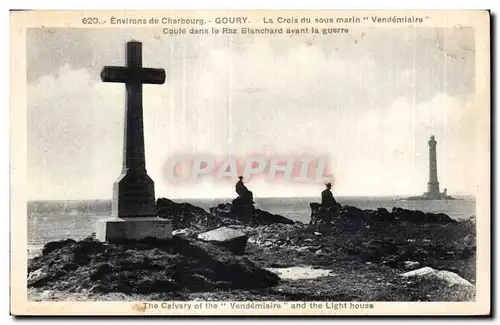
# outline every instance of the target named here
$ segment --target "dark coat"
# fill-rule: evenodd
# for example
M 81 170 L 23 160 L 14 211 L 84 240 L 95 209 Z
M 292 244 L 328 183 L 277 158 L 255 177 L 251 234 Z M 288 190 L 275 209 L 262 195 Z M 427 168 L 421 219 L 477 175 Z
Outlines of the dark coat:
M 337 203 L 331 191 L 327 189 L 325 189 L 321 194 L 321 204 L 324 206 L 333 206 L 337 205 Z

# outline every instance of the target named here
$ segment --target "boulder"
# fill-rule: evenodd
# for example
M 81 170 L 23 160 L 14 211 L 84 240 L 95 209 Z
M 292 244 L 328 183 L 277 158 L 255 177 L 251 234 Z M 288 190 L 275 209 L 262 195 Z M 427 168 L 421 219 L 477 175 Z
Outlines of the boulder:
M 182 229 L 178 229 L 173 231 L 172 234 L 174 236 L 180 236 L 189 237 L 193 237 L 195 234 L 194 230 L 193 230 L 189 228 L 184 228 Z
M 457 285 L 469 287 L 474 287 L 474 285 L 467 280 L 461 277 L 456 273 L 445 270 L 441 270 L 434 273 L 434 276 L 439 279 L 451 285 Z
M 420 265 L 420 263 L 415 261 L 405 261 L 404 264 L 404 268 L 408 270 L 413 270 L 419 267 Z
M 308 224 L 314 225 L 324 223 L 330 223 L 336 217 L 338 217 L 338 210 L 336 207 L 335 209 L 331 207 L 323 207 L 321 204 L 313 202 L 309 204 L 311 209 L 310 223 Z
M 53 298 L 54 296 L 54 291 L 52 290 L 46 290 L 41 293 L 40 298 L 43 300 L 49 300 Z
M 75 240 L 71 239 L 65 239 L 67 240 L 50 242 L 45 245 L 44 246 L 42 252 L 43 255 L 47 255 L 54 251 L 64 247 L 75 243 Z
M 297 266 L 281 268 L 268 268 L 268 270 L 280 276 L 281 279 L 288 280 L 307 280 L 314 279 L 322 277 L 335 276 L 335 274 L 330 270 L 317 268 L 307 265 L 302 266 Z
M 171 220 L 173 229 L 177 229 L 190 228 L 202 231 L 206 231 L 208 229 L 212 229 L 218 226 L 217 222 L 213 218 L 213 216 L 201 208 L 188 203 L 177 203 L 165 198 L 159 198 L 156 203 L 156 213 L 159 217 Z
M 48 276 L 48 266 L 44 266 L 40 268 L 33 271 L 28 274 L 28 286 L 32 286 L 34 287 L 41 283 L 45 282 L 44 281 Z
M 228 227 L 221 227 L 207 232 L 202 233 L 198 235 L 198 239 L 205 241 L 207 241 L 226 248 L 232 252 L 236 254 L 244 254 L 246 246 L 248 240 L 248 236 L 244 233 L 238 230 L 233 229 Z
M 474 285 L 465 279 L 461 277 L 457 274 L 449 271 L 443 270 L 436 270 L 430 267 L 424 267 L 419 269 L 408 272 L 401 274 L 402 277 L 407 278 L 417 278 L 436 279 L 441 281 L 449 285 L 455 285 L 467 287 L 474 287 Z
M 419 269 L 418 269 L 401 274 L 402 277 L 408 278 L 415 277 L 419 277 L 427 275 L 436 271 L 433 268 L 429 267 L 424 267 Z

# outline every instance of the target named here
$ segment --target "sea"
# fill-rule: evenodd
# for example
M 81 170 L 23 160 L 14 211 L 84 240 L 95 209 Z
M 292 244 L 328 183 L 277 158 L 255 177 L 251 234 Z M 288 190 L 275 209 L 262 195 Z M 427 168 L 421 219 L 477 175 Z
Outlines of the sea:
M 51 241 L 62 240 L 69 238 L 77 240 L 87 237 L 94 231 L 96 220 L 109 217 L 111 213 L 111 200 L 82 200 L 78 201 L 28 201 L 28 258 L 33 257 L 40 253 L 43 245 Z M 336 197 L 337 201 L 343 205 L 349 205 L 364 209 L 376 209 L 382 207 L 391 210 L 394 206 L 414 210 L 420 210 L 425 212 L 444 213 L 455 219 L 467 219 L 476 214 L 476 203 L 474 198 L 468 197 L 460 197 L 456 200 L 442 200 L 408 201 L 401 197 Z M 318 202 L 318 198 L 304 197 L 296 198 L 254 198 L 257 208 L 287 217 L 295 221 L 309 222 L 311 213 L 309 203 Z M 232 202 L 230 198 L 221 198 L 217 199 L 186 199 L 172 200 L 179 203 L 187 202 L 200 207 L 206 210 L 221 203 Z

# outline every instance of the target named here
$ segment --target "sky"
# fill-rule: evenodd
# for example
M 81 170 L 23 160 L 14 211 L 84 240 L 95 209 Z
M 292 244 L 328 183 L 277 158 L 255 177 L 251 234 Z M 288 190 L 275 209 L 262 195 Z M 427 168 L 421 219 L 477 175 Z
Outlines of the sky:
M 109 199 L 112 194 L 112 185 L 121 172 L 125 102 L 124 84 L 104 83 L 100 80 L 100 71 L 104 65 L 125 65 L 125 43 L 133 39 L 143 43 L 143 66 L 166 69 L 167 78 L 164 85 L 145 85 L 143 96 L 146 162 L 148 173 L 155 182 L 156 197 L 188 198 L 234 197 L 233 181 L 217 181 L 202 177 L 198 183 L 171 183 L 166 178 L 167 162 L 177 155 L 210 155 L 217 157 L 261 155 L 267 157 L 292 157 L 304 155 L 328 158 L 328 170 L 334 177 L 333 193 L 339 196 L 374 196 L 422 194 L 425 190 L 428 179 L 428 138 L 434 134 L 437 140 L 438 174 L 441 188 L 447 188 L 450 194 L 475 194 L 477 176 L 474 169 L 476 142 L 475 103 L 474 32 L 467 28 L 352 28 L 348 34 L 287 36 L 201 35 L 166 36 L 160 28 L 122 29 L 29 29 L 27 35 L 28 173 L 29 199 Z M 252 177 L 246 183 L 256 197 L 319 196 L 324 185 Z

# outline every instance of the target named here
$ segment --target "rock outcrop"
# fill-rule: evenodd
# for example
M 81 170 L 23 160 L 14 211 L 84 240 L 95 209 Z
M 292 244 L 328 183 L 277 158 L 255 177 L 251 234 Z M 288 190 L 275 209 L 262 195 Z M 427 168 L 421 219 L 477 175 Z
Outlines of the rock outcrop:
M 410 210 L 397 207 L 394 207 L 391 212 L 384 208 L 379 208 L 376 210 L 364 210 L 354 207 L 345 205 L 338 208 L 339 209 L 326 208 L 317 203 L 310 203 L 311 211 L 310 224 L 333 223 L 340 223 L 349 224 L 355 226 L 359 226 L 368 225 L 373 222 L 409 222 L 419 224 L 432 223 L 445 224 L 456 223 L 458 222 L 447 215 L 443 213 L 427 213 L 417 210 Z
M 443 213 L 427 213 L 417 210 L 410 210 L 397 207 L 393 207 L 391 214 L 396 221 L 405 221 L 415 223 L 439 223 L 444 224 L 453 223 L 457 223 L 457 221 L 451 218 L 447 215 Z
M 239 289 L 261 289 L 276 285 L 279 280 L 278 276 L 257 266 L 247 258 L 234 255 L 229 251 L 207 242 L 190 240 L 175 235 L 172 239 L 162 241 L 151 239 L 127 243 L 106 245 L 91 238 L 77 242 L 65 241 L 47 244 L 46 247 L 57 247 L 30 261 L 28 265 L 28 287 L 69 292 L 86 292 L 102 293 L 119 292 L 129 294 L 141 294 L 159 292 L 163 293 L 174 292 L 190 292 Z
M 159 217 L 172 220 L 173 230 L 189 228 L 192 230 L 199 232 L 203 232 L 223 226 L 238 223 L 238 221 L 222 216 L 215 216 L 209 213 L 202 208 L 193 205 L 188 203 L 177 203 L 165 198 L 158 198 L 156 206 L 156 210 Z
M 226 220 L 228 219 L 237 221 L 235 223 L 254 225 L 252 226 L 261 225 L 268 225 L 277 223 L 282 224 L 294 224 L 294 221 L 280 215 L 270 213 L 266 211 L 258 209 L 255 209 L 251 212 L 253 216 L 249 218 L 246 214 L 244 216 L 237 214 L 233 212 L 232 207 L 230 203 L 220 204 L 218 206 L 210 208 L 210 213 L 217 219 L 222 219 Z
M 215 229 L 220 227 L 232 225 L 267 225 L 276 223 L 287 224 L 294 224 L 294 221 L 282 216 L 274 214 L 258 209 L 253 209 L 239 213 L 234 212 L 230 203 L 220 204 L 218 206 L 210 208 L 210 213 L 201 208 L 188 203 L 177 203 L 165 198 L 159 198 L 157 201 L 157 206 L 156 210 L 159 217 L 172 220 L 173 230 L 190 228 L 193 232 L 203 232 Z
M 41 299 L 53 299 L 58 292 L 80 294 L 98 297 L 120 295 L 139 300 L 212 299 L 250 300 L 256 297 L 261 300 L 424 301 L 470 301 L 474 299 L 476 239 L 475 223 L 469 220 L 457 222 L 445 215 L 432 214 L 396 208 L 391 211 L 382 208 L 375 210 L 364 210 L 349 206 L 342 206 L 334 213 L 311 206 L 317 214 L 316 224 L 308 225 L 256 209 L 251 221 L 245 220 L 234 214 L 229 203 L 210 208 L 210 214 L 201 208 L 185 203 L 176 203 L 166 199 L 158 199 L 158 215 L 175 221 L 174 237 L 168 240 L 145 239 L 140 241 L 104 244 L 90 238 L 81 241 L 67 240 L 48 243 L 43 249 L 42 255 L 28 262 L 28 288 L 39 292 Z M 334 276 L 321 276 L 312 281 L 279 281 L 279 277 L 267 269 L 280 273 L 292 271 L 294 277 L 297 266 L 331 271 Z M 398 276 L 410 270 L 419 271 L 405 276 Z M 428 266 L 423 272 L 416 269 Z

